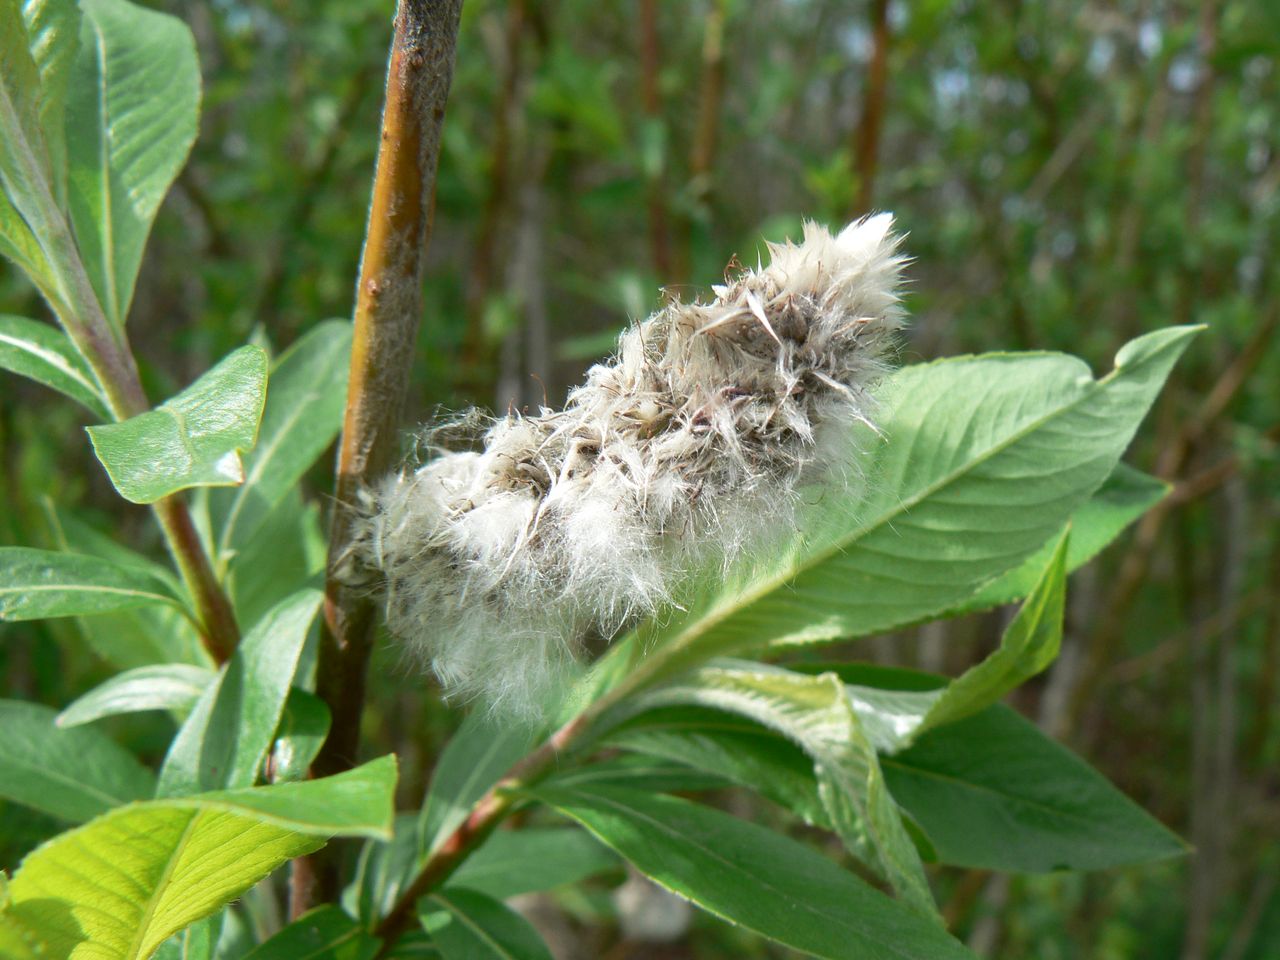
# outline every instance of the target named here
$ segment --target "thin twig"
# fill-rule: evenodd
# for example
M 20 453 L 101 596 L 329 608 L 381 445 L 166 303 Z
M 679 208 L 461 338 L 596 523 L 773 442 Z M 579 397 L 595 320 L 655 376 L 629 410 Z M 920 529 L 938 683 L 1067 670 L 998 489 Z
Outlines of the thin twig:
M 357 291 L 348 398 L 338 463 L 334 511 L 331 524 L 325 615 L 317 666 L 317 693 L 332 711 L 331 731 L 312 768 L 321 777 L 350 769 L 356 760 L 365 695 L 365 675 L 375 627 L 375 605 L 365 592 L 344 585 L 333 573 L 349 541 L 361 488 L 391 467 L 398 449 L 397 430 L 410 372 L 420 312 L 425 253 L 430 234 L 432 199 L 446 105 L 453 69 L 461 0 L 402 0 L 398 9 L 389 65 L 376 175 Z M 308 909 L 317 893 L 327 900 L 337 897 L 338 874 L 333 856 L 323 851 L 314 863 L 297 868 L 290 909 L 295 915 Z

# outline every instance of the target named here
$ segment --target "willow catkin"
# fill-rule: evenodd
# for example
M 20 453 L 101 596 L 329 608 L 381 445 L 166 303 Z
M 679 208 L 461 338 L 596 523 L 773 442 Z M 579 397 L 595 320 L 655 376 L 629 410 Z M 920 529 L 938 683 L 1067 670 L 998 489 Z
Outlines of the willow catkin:
M 385 592 L 387 625 L 393 634 L 424 653 L 449 695 L 479 698 L 498 711 L 536 715 L 589 636 L 607 637 L 672 602 L 672 592 L 695 570 L 732 563 L 768 538 L 791 530 L 800 485 L 843 482 L 855 472 L 852 423 L 873 417 L 869 389 L 879 377 L 902 318 L 897 290 L 902 263 L 890 214 L 855 221 L 834 237 L 823 226 L 805 223 L 803 243 L 768 244 L 771 262 L 716 286 L 711 303 L 672 303 L 622 334 L 613 360 L 593 367 L 560 410 L 543 409 L 535 416 L 513 413 L 486 422 L 478 450 L 453 452 L 437 447 L 426 465 L 394 475 L 371 493 L 349 566 L 371 570 Z

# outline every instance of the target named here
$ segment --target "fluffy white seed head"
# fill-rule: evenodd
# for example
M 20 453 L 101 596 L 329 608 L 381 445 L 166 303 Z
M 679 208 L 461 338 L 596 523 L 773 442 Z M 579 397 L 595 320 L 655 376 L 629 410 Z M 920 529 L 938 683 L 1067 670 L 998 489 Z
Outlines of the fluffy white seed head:
M 541 409 L 536 416 L 513 413 L 487 422 L 475 451 L 449 452 L 439 429 L 427 438 L 435 452 L 423 466 L 389 477 L 372 495 L 352 557 L 383 583 L 389 630 L 424 653 L 448 694 L 482 699 L 495 710 L 536 716 L 590 639 L 605 638 L 672 602 L 672 592 L 694 571 L 715 564 L 730 565 L 764 539 L 790 530 L 799 487 L 812 482 L 841 483 L 856 472 L 850 438 L 854 421 L 872 422 L 870 393 L 903 319 L 897 289 L 903 262 L 888 213 L 856 221 L 834 236 L 824 227 L 806 222 L 802 243 L 769 244 L 770 264 L 726 280 L 709 303 L 673 303 L 623 333 L 612 361 L 594 366 L 560 410 Z

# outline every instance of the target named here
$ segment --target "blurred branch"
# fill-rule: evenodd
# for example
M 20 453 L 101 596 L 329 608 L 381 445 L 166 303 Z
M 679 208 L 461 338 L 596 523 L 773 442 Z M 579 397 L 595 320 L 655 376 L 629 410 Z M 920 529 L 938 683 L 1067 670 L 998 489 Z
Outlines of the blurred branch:
M 508 210 L 511 191 L 512 130 L 519 106 L 518 97 L 522 43 L 527 21 L 526 0 L 508 0 L 499 94 L 493 117 L 493 134 L 488 185 L 481 213 L 465 291 L 466 324 L 461 350 L 462 388 L 474 399 L 488 404 L 490 391 L 484 387 L 490 380 L 492 363 L 484 325 L 485 307 L 494 284 L 500 231 Z
M 1260 769 L 1263 765 L 1267 748 L 1278 712 L 1273 706 L 1276 702 L 1280 672 L 1280 537 L 1273 536 L 1265 583 L 1263 589 L 1268 601 L 1267 613 L 1264 622 L 1262 644 L 1262 662 L 1257 674 L 1254 701 L 1253 721 L 1242 754 L 1253 768 Z
M 461 0 L 402 0 L 397 11 L 389 65 L 376 173 L 357 290 L 348 400 L 338 463 L 334 510 L 331 524 L 325 618 L 318 655 L 316 690 L 332 711 L 332 729 L 312 768 L 317 777 L 348 770 L 357 759 L 367 666 L 375 627 L 375 604 L 366 592 L 342 584 L 333 573 L 349 541 L 361 489 L 391 467 L 397 452 L 400 414 L 411 368 L 421 305 L 424 260 L 430 234 L 433 193 L 444 117 L 453 70 Z M 312 905 L 316 892 L 326 900 L 337 898 L 338 876 L 332 854 L 327 850 L 295 868 L 291 907 L 295 917 Z
M 664 150 L 658 169 L 650 172 L 647 188 L 647 203 L 649 234 L 652 262 L 661 282 L 681 282 L 685 278 L 676 276 L 670 244 L 669 218 L 667 205 Z M 640 0 L 640 79 L 642 112 L 648 125 L 655 126 L 662 123 L 661 106 L 658 85 L 659 59 L 659 42 L 657 24 L 657 0 Z
M 857 188 L 856 198 L 851 215 L 855 217 L 869 213 L 872 207 L 880 138 L 884 115 L 887 86 L 887 58 L 890 35 L 888 21 L 888 0 L 872 0 L 871 13 L 871 29 L 873 40 L 872 54 L 868 67 L 861 117 L 855 132 L 853 151 Z

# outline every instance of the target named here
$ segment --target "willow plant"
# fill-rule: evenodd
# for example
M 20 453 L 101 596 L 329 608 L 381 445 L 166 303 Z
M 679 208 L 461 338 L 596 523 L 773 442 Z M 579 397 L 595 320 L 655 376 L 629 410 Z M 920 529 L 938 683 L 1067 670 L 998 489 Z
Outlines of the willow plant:
M 85 408 L 88 443 L 123 499 L 152 506 L 170 552 L 168 564 L 100 536 L 57 504 L 59 548 L 0 547 L 0 618 L 72 618 L 105 644 L 122 624 L 150 640 L 151 657 L 62 706 L 0 701 L 0 795 L 65 825 L 0 878 L 0 955 L 31 958 L 547 958 L 551 952 L 509 898 L 618 876 L 623 863 L 712 915 L 817 958 L 970 957 L 942 922 L 930 880 L 944 866 L 1010 871 L 1095 870 L 1179 855 L 1182 842 L 1000 699 L 1051 664 L 1061 644 L 1066 579 L 1167 491 L 1120 459 L 1195 329 L 1165 328 L 1128 343 L 1105 376 L 1060 353 L 989 353 L 892 368 L 904 252 L 886 214 L 771 246 L 771 263 L 733 273 L 704 301 L 674 302 L 630 329 L 559 410 L 467 416 L 426 428 L 421 462 L 398 464 L 401 406 L 421 302 L 422 266 L 460 3 L 405 2 L 399 12 L 354 322 L 322 321 L 276 357 L 256 343 L 238 348 L 180 393 L 154 406 L 144 395 L 126 333 L 132 292 L 153 217 L 195 138 L 200 91 L 194 41 L 182 22 L 122 0 L 0 0 L 0 248 L 45 296 L 52 320 L 0 316 L 0 367 L 42 383 Z M 464 720 L 441 754 L 420 806 L 396 811 L 394 755 L 356 765 L 369 650 L 382 620 L 432 668 Z M 997 651 L 956 678 L 817 658 L 818 646 L 1016 603 Z M 112 714 L 168 711 L 176 729 L 159 769 L 148 768 L 96 724 Z M 342 431 L 328 545 L 298 486 Z M 784 812 L 767 827 L 722 811 L 705 794 L 731 786 L 754 792 Z M 839 838 L 842 855 L 794 838 L 786 823 L 805 823 Z M 331 839 L 356 838 L 359 856 L 332 856 Z M 292 883 L 267 879 L 292 861 Z

